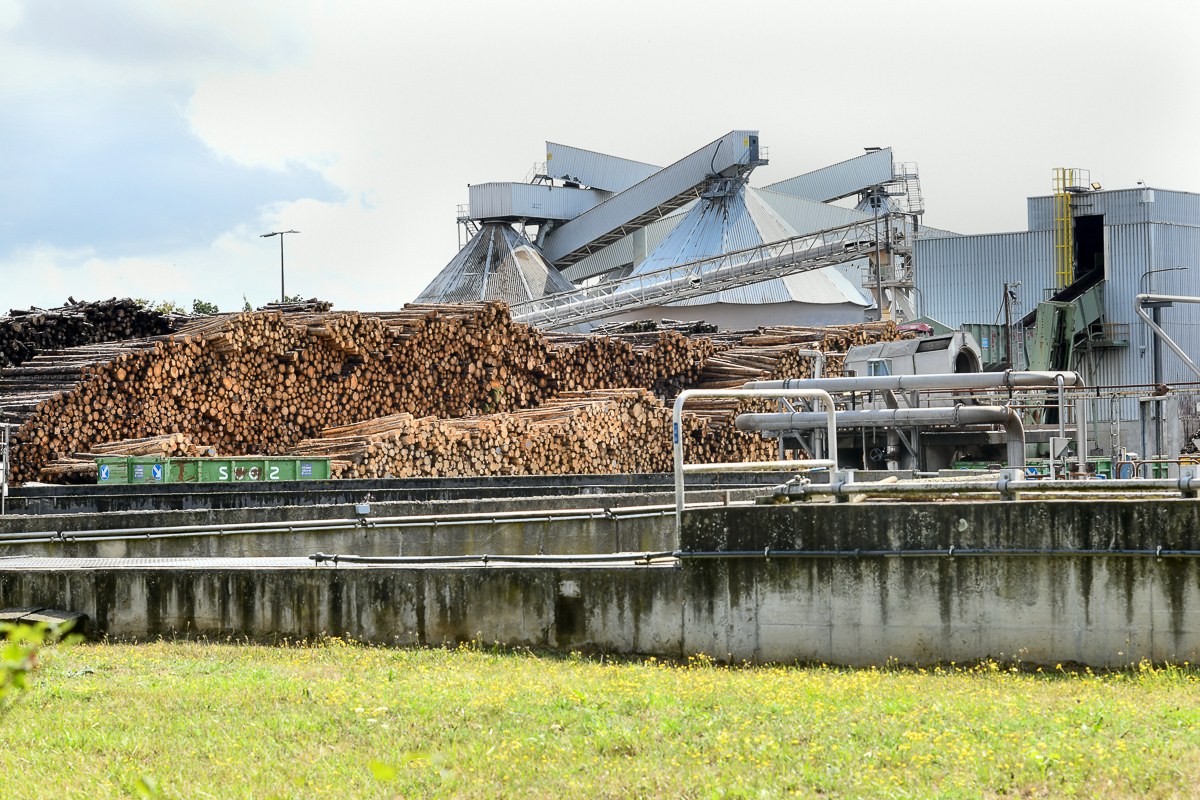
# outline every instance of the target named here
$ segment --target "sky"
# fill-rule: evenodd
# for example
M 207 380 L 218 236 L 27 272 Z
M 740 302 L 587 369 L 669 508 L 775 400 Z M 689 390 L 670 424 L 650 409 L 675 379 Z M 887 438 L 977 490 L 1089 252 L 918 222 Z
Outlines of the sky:
M 0 311 L 120 295 L 190 304 L 198 298 L 230 311 L 279 299 L 279 240 L 260 233 L 295 229 L 285 242 L 286 292 L 363 310 L 395 309 L 412 300 L 457 251 L 456 205 L 466 203 L 468 183 L 523 180 L 550 140 L 665 166 L 733 129 L 757 129 L 771 159 L 751 180 L 759 186 L 858 155 L 868 146 L 892 146 L 897 160 L 918 162 L 929 225 L 965 233 L 1023 230 L 1027 196 L 1049 193 L 1054 166 L 1084 167 L 1106 188 L 1149 186 L 1200 192 L 1200 72 L 1194 54 L 1200 4 L 1193 2 L 771 2 L 476 3 L 343 2 L 244 0 L 0 0 Z

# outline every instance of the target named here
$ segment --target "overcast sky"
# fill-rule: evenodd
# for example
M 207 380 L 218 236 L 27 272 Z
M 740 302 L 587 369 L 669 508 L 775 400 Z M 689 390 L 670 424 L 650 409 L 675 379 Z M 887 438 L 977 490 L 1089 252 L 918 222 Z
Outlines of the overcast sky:
M 278 297 L 278 241 L 257 234 L 293 227 L 302 233 L 287 240 L 287 291 L 332 300 L 337 308 L 388 309 L 410 302 L 456 251 L 455 205 L 467 202 L 467 183 L 523 179 L 550 140 L 664 165 L 737 128 L 758 129 L 772 161 L 751 182 L 759 186 L 860 154 L 865 146 L 893 146 L 897 159 L 919 163 L 929 224 L 965 233 L 1025 229 L 1025 197 L 1050 191 L 1053 166 L 1083 166 L 1106 188 L 1148 185 L 1200 192 L 1200 67 L 1196 45 L 1200 5 L 1194 2 L 724 2 L 480 3 L 79 0 L 0 0 L 0 310 L 112 296 L 215 301 L 226 311 Z

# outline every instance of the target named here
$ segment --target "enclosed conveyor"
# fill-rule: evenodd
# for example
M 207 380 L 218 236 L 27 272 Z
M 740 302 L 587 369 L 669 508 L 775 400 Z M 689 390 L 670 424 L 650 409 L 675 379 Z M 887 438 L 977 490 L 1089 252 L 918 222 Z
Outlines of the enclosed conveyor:
M 600 204 L 550 231 L 541 244 L 547 259 L 560 269 L 574 263 L 698 198 L 709 178 L 758 162 L 758 132 L 743 130 L 731 132 L 669 166 L 655 172 Z

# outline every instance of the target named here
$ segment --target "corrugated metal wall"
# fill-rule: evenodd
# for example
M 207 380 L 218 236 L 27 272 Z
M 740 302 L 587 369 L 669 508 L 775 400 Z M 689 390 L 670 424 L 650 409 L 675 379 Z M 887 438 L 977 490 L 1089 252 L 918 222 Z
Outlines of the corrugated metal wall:
M 954 327 L 964 323 L 995 323 L 1004 282 L 1021 281 L 1014 319 L 1034 310 L 1053 283 L 1053 232 L 1033 231 L 1024 233 L 997 234 L 919 241 L 915 243 L 916 273 L 922 313 Z M 1129 325 L 1130 347 L 1105 349 L 1093 367 L 1083 362 L 1079 365 L 1090 385 L 1125 386 L 1152 382 L 1153 336 L 1132 308 L 1136 294 L 1145 292 L 1200 296 L 1200 227 L 1182 224 L 1140 224 L 1106 225 L 1108 279 L 1105 283 L 1106 322 Z M 1188 353 L 1200 358 L 1200 305 L 1181 304 L 1162 312 L 1164 330 Z M 1165 345 L 1163 351 L 1163 380 L 1168 383 L 1190 383 L 1198 380 Z M 1135 399 L 1120 401 L 1120 418 L 1133 421 L 1139 417 Z M 1098 408 L 1102 422 L 1109 420 L 1107 403 Z M 1180 266 L 1189 268 L 1146 275 L 1149 270 L 1169 269 Z
M 1077 195 L 1073 200 L 1074 215 L 1104 214 L 1106 225 L 1130 224 L 1144 222 L 1157 222 L 1190 225 L 1200 224 L 1200 194 L 1160 189 L 1152 189 L 1153 202 L 1143 202 L 1144 192 L 1140 189 L 1105 191 Z M 1050 230 L 1053 226 L 1053 196 L 1028 197 L 1027 204 L 1029 230 Z
M 611 192 L 589 189 L 577 189 L 539 184 L 504 182 L 493 182 L 482 184 L 472 184 L 469 189 L 470 215 L 472 219 L 480 220 L 514 218 L 569 220 L 600 203 L 612 196 Z
M 893 176 L 892 152 L 890 147 L 880 150 L 769 185 L 763 188 L 776 192 L 823 202 L 833 201 L 856 193 L 865 188 L 891 181 Z
M 577 180 L 585 185 L 613 192 L 623 191 L 658 171 L 660 167 L 653 165 L 546 141 L 547 171 L 552 177 L 564 180 Z
M 999 311 L 1002 322 L 1002 293 L 1004 283 L 1022 282 L 1018 290 L 1020 305 L 1013 314 L 1021 315 L 1034 309 L 1043 298 L 1044 290 L 1053 285 L 1053 234 L 1049 231 L 1035 231 L 916 240 L 913 244 L 919 312 L 954 328 L 964 323 L 994 323 Z

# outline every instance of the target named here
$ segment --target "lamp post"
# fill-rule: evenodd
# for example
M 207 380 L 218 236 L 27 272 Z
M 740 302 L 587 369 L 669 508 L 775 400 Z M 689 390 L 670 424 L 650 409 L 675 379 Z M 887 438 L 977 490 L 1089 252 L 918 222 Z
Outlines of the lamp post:
M 291 230 L 286 231 L 274 232 L 260 235 L 260 238 L 267 238 L 275 236 L 280 236 L 280 258 L 281 280 L 281 294 L 280 303 L 286 302 L 286 295 L 284 285 L 284 235 L 289 234 L 296 234 L 300 231 Z

